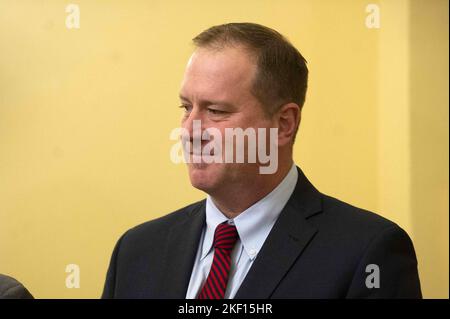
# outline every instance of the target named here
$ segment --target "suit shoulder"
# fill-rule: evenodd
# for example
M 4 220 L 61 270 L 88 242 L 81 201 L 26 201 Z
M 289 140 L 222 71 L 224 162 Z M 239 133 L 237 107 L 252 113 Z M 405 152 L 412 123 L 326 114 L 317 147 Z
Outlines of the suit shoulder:
M 6 275 L 0 274 L 0 299 L 33 299 L 33 297 L 29 291 L 17 280 L 11 277 Z
M 200 209 L 204 204 L 205 200 L 199 201 L 179 209 L 173 212 L 158 218 L 145 222 L 134 227 L 130 229 L 124 234 L 128 239 L 131 237 L 137 238 L 136 237 L 148 236 L 150 234 L 159 234 L 166 231 L 175 224 L 189 218 L 190 214 L 194 213 Z
M 307 220 L 319 231 L 316 236 L 322 248 L 324 249 L 328 248 L 330 255 L 350 261 L 354 267 L 366 252 L 371 245 L 377 245 L 386 241 L 392 244 L 391 238 L 395 238 L 398 244 L 407 245 L 412 248 L 412 243 L 409 236 L 402 228 L 392 221 L 375 213 L 352 205 L 337 199 L 333 197 L 322 194 L 322 213 L 314 215 Z
M 184 207 L 166 215 L 160 217 L 143 223 L 133 227 L 126 231 L 120 238 L 117 245 L 124 246 L 129 248 L 137 245 L 139 246 L 143 243 L 159 242 L 165 236 L 172 226 L 179 223 L 193 215 L 191 214 L 199 213 L 200 209 L 204 204 L 205 200 L 202 200 Z
M 354 231 L 360 233 L 373 234 L 391 228 L 400 228 L 396 223 L 374 212 L 369 211 L 365 209 L 357 207 L 328 195 L 323 195 L 322 199 L 323 207 L 323 218 L 322 222 L 336 228 L 336 227 L 344 229 L 348 231 Z

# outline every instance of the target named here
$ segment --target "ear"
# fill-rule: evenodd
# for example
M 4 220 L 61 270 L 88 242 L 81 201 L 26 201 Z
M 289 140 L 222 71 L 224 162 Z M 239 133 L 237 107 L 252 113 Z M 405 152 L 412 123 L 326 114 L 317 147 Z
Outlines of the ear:
M 278 145 L 281 146 L 292 144 L 294 140 L 300 120 L 301 115 L 300 108 L 297 104 L 293 103 L 289 103 L 284 105 L 279 109 L 278 114 Z

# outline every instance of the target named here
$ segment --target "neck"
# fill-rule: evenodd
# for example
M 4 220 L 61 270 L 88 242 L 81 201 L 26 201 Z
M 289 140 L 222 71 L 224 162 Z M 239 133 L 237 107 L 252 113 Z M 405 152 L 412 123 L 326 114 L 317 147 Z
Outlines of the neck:
M 233 189 L 213 194 L 210 194 L 212 200 L 217 207 L 226 217 L 231 219 L 236 217 L 248 208 L 266 196 L 277 187 L 286 176 L 291 168 L 293 163 L 292 159 L 279 166 L 277 172 L 269 175 L 257 174 L 254 179 L 246 179 L 241 185 L 233 185 Z

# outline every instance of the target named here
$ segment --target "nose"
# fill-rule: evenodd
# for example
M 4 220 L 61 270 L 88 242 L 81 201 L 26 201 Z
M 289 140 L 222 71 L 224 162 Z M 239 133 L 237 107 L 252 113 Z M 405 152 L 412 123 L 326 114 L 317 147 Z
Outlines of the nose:
M 182 121 L 182 128 L 184 128 L 189 134 L 191 143 L 194 138 L 200 138 L 201 140 L 201 135 L 204 128 L 204 126 L 203 128 L 204 123 L 201 112 L 195 107 L 193 107 L 191 111 L 186 114 Z

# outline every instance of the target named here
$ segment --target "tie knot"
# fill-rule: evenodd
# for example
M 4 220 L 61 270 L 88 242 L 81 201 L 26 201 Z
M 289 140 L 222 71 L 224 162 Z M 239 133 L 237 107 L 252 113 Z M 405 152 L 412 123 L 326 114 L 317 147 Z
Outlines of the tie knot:
M 216 229 L 215 232 L 214 238 L 214 242 L 213 244 L 214 248 L 218 248 L 228 250 L 232 250 L 238 238 L 238 235 L 236 227 L 225 222 L 226 223 L 219 224 Z

